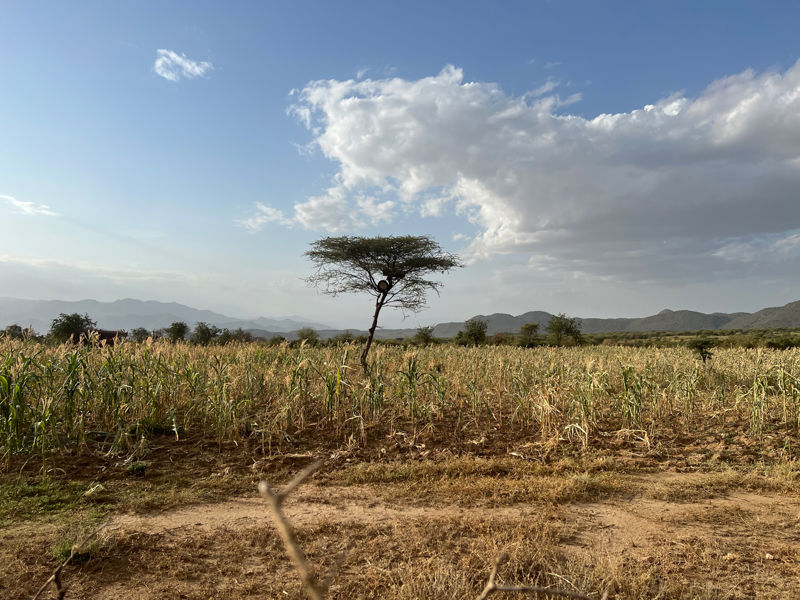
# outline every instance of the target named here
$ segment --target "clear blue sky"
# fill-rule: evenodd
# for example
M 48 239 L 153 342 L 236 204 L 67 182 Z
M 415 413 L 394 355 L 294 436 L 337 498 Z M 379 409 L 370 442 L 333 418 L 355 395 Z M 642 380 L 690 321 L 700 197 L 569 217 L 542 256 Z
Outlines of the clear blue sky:
M 469 266 L 446 278 L 441 298 L 430 298 L 430 309 L 405 321 L 406 326 L 471 317 L 477 313 L 543 310 L 586 316 L 646 315 L 666 307 L 705 310 L 750 310 L 800 299 L 800 154 L 800 4 L 793 2 L 460 2 L 1 2 L 0 15 L 0 296 L 111 300 L 123 297 L 177 301 L 238 316 L 298 314 L 340 326 L 359 327 L 369 315 L 368 297 L 321 297 L 300 281 L 311 269 L 302 255 L 311 241 L 328 234 L 430 234 L 466 258 Z M 386 325 L 400 324 L 400 313 L 386 316 Z

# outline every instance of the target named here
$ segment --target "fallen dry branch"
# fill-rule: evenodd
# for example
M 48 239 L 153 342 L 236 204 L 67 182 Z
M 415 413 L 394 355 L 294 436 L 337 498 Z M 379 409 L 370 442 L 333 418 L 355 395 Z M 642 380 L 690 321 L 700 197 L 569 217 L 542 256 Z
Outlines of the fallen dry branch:
M 99 533 L 102 528 L 102 526 L 93 531 L 90 535 L 85 538 L 79 543 L 73 544 L 69 556 L 57 567 L 32 598 L 32 600 L 37 600 L 45 590 L 52 582 L 55 585 L 57 593 L 57 599 L 62 600 L 65 598 L 68 588 L 64 586 L 61 580 L 61 575 L 62 571 L 82 550 Z
M 592 600 L 589 597 L 579 593 L 558 589 L 540 586 L 511 586 L 497 585 L 496 580 L 497 572 L 500 566 L 508 560 L 508 554 L 502 553 L 498 557 L 490 574 L 489 579 L 478 600 L 485 600 L 491 595 L 495 593 L 515 592 L 520 593 L 543 594 L 576 600 Z M 603 595 L 603 600 L 607 599 L 608 593 Z
M 267 501 L 277 528 L 287 553 L 300 577 L 307 594 L 311 600 L 324 600 L 330 584 L 346 555 L 346 550 L 338 559 L 331 570 L 321 579 L 316 578 L 296 538 L 293 528 L 283 512 L 282 505 L 285 499 L 323 464 L 321 460 L 300 471 L 281 491 L 274 490 L 266 481 L 259 482 L 258 489 L 262 497 Z M 478 600 L 485 600 L 492 594 L 509 592 L 542 594 L 575 600 L 593 600 L 587 596 L 576 592 L 541 586 L 512 586 L 498 585 L 496 581 L 498 568 L 508 560 L 508 555 L 504 553 L 498 557 L 490 574 L 489 579 Z M 601 600 L 607 600 L 610 591 L 609 587 L 603 595 Z

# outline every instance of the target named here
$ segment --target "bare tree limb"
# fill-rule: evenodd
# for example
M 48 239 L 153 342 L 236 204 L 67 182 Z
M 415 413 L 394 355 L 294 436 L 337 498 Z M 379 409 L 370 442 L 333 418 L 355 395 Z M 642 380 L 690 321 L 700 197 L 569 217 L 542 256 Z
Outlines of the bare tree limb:
M 265 481 L 258 482 L 258 489 L 262 497 L 267 501 L 280 536 L 287 552 L 295 568 L 299 575 L 307 594 L 311 600 L 324 600 L 330 578 L 326 577 L 321 583 L 315 576 L 298 542 L 292 527 L 282 510 L 282 504 L 286 497 L 323 465 L 321 460 L 308 466 L 299 473 L 280 491 L 276 491 Z
M 279 496 L 281 498 L 281 502 L 309 477 L 322 467 L 325 461 L 316 461 L 302 470 L 280 491 Z

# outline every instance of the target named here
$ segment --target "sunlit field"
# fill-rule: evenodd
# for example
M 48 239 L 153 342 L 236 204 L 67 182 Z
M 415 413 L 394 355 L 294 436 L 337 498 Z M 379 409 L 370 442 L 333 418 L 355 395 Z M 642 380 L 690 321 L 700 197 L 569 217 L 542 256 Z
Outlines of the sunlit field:
M 220 442 L 255 441 L 266 455 L 307 446 L 366 447 L 394 434 L 430 439 L 451 446 L 525 443 L 540 453 L 557 448 L 580 450 L 604 445 L 611 436 L 641 441 L 650 450 L 679 436 L 694 440 L 708 434 L 790 457 L 800 424 L 800 351 L 720 349 L 706 365 L 685 348 L 638 349 L 614 347 L 542 348 L 483 347 L 470 349 L 445 346 L 419 348 L 377 347 L 372 377 L 365 378 L 357 362 L 358 348 L 269 347 L 256 344 L 202 347 L 161 342 L 100 347 L 49 346 L 4 342 L 0 348 L 0 388 L 3 450 L 7 457 L 23 453 L 37 456 L 44 464 L 53 452 L 91 450 L 126 456 L 155 436 L 192 436 Z
M 259 516 L 254 484 L 261 478 L 278 483 L 316 458 L 327 462 L 299 498 L 295 519 L 311 560 L 326 565 L 346 539 L 354 544 L 330 591 L 333 598 L 403 598 L 476 597 L 497 554 L 506 550 L 512 559 L 500 574 L 508 581 L 564 586 L 596 598 L 608 591 L 610 598 L 782 597 L 799 582 L 797 457 L 800 425 L 800 350 L 720 349 L 704 364 L 687 348 L 558 347 L 376 347 L 369 378 L 358 363 L 359 346 L 324 347 L 248 344 L 208 346 L 154 342 L 84 347 L 0 340 L 0 439 L 3 457 L 2 520 L 6 527 L 0 551 L 15 566 L 0 578 L 2 597 L 29 598 L 44 581 L 74 540 L 101 523 L 115 522 L 64 575 L 74 587 L 67 597 L 110 597 L 132 584 L 131 597 L 303 597 L 302 589 L 270 527 L 269 515 Z M 222 511 L 201 529 L 192 505 Z M 244 497 L 256 522 L 235 520 Z M 328 504 L 345 513 L 318 512 Z M 173 519 L 180 534 L 166 526 Z

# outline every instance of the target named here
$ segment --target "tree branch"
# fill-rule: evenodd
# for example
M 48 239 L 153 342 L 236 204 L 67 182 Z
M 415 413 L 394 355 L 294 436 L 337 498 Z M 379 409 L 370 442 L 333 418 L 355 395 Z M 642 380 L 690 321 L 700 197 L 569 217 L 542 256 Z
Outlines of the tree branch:
M 324 600 L 331 582 L 340 568 L 349 550 L 349 544 L 339 556 L 333 566 L 323 578 L 316 578 L 297 540 L 292 527 L 282 510 L 282 503 L 293 491 L 322 466 L 323 460 L 310 465 L 297 474 L 282 490 L 278 491 L 273 488 L 265 481 L 259 482 L 258 489 L 262 497 L 267 501 L 277 528 L 287 553 L 299 575 L 307 595 L 312 600 Z M 499 567 L 508 560 L 508 554 L 502 553 L 498 557 L 490 574 L 489 580 L 477 600 L 486 600 L 491 594 L 511 592 L 518 593 L 542 594 L 574 600 L 592 600 L 588 596 L 575 592 L 540 586 L 513 586 L 497 585 L 496 578 Z M 607 600 L 611 589 L 610 585 L 605 591 L 601 600 Z
M 297 540 L 292 527 L 282 510 L 283 501 L 301 484 L 323 465 L 322 460 L 308 466 L 299 473 L 280 491 L 276 491 L 265 481 L 259 482 L 258 489 L 261 495 L 268 503 L 277 529 L 286 550 L 295 568 L 299 575 L 307 594 L 311 600 L 324 600 L 332 575 L 327 576 L 321 581 L 316 578 Z
M 91 540 L 97 536 L 100 531 L 105 525 L 102 525 L 94 530 L 91 534 L 78 543 L 73 544 L 69 556 L 57 567 L 32 598 L 31 600 L 37 600 L 48 586 L 52 582 L 56 588 L 58 600 L 64 600 L 68 588 L 63 585 L 61 579 L 61 574 L 63 570 L 74 558 Z

